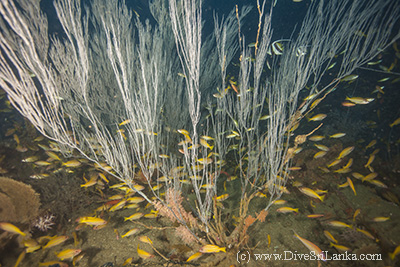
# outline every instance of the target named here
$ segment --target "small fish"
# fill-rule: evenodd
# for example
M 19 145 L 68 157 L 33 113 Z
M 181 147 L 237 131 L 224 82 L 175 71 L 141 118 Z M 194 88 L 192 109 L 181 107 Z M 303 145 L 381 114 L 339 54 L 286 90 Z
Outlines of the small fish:
M 354 213 L 353 218 L 353 222 L 355 222 L 356 217 L 360 214 L 361 210 L 362 209 L 357 209 Z
M 389 125 L 389 127 L 391 127 L 392 129 L 392 127 L 400 124 L 400 117 L 398 118 L 394 121 L 394 122 Z
M 397 255 L 400 254 L 400 245 L 398 245 L 393 252 L 394 253 L 389 253 L 389 255 L 392 261 L 393 260 L 394 260 Z
M 122 266 L 125 266 L 131 264 L 133 260 L 133 257 L 129 257 L 131 258 L 126 259 Z
M 345 157 L 351 153 L 354 149 L 354 146 L 350 146 L 352 147 L 348 147 L 342 150 L 339 155 L 337 159 L 341 159 Z
M 199 258 L 204 254 L 200 252 L 198 252 L 194 254 L 189 257 L 186 261 L 187 262 L 193 261 Z
M 35 165 L 40 166 L 48 166 L 52 164 L 51 162 L 43 161 L 42 160 L 34 162 Z
M 306 216 L 309 218 L 319 218 L 324 216 L 324 214 L 310 214 Z
M 327 153 L 327 151 L 320 151 L 316 153 L 315 153 L 313 157 L 314 159 L 318 159 L 324 157 Z
M 139 248 L 139 246 L 138 244 L 137 251 L 137 252 L 140 258 L 144 259 L 148 259 L 154 257 L 154 255 Z
M 312 141 L 316 142 L 319 141 L 323 140 L 325 137 L 325 136 L 314 135 L 310 137 L 309 140 Z
M 218 202 L 226 200 L 229 196 L 229 194 L 225 194 L 221 195 L 217 197 L 216 196 L 216 201 L 218 201 Z
M 329 151 L 329 148 L 327 146 L 320 144 L 314 144 L 314 146 L 323 151 L 327 151 L 325 152 Z
M 331 246 L 337 249 L 338 251 L 344 253 L 342 252 L 350 251 L 351 249 L 345 246 L 341 245 L 335 244 L 331 242 L 330 245 Z
M 375 145 L 377 142 L 376 138 L 375 140 L 373 140 L 364 148 L 367 149 L 371 147 L 375 146 Z
M 374 172 L 372 173 L 371 173 L 367 175 L 362 178 L 362 182 L 366 181 L 370 181 L 374 179 L 378 176 L 378 173 Z
M 349 177 L 346 177 L 348 183 L 350 187 L 353 191 L 355 195 L 357 195 L 354 185 L 352 181 Z
M 341 79 L 341 81 L 352 81 L 358 78 L 360 76 L 352 74 L 350 75 L 348 75 Z
M 126 120 L 118 124 L 120 126 L 126 125 L 127 124 L 131 122 L 131 120 L 129 119 Z
M 280 213 L 289 213 L 293 212 L 298 213 L 299 211 L 299 209 L 297 208 L 286 207 L 282 207 L 276 210 L 276 211 Z
M 41 245 L 38 245 L 34 246 L 28 247 L 25 249 L 26 253 L 31 253 L 36 251 L 40 249 L 41 247 Z
M 343 222 L 337 221 L 330 221 L 326 223 L 329 225 L 335 227 L 344 228 L 346 227 L 352 229 L 352 226 Z
M 335 66 L 337 62 L 332 63 L 330 66 L 328 66 L 327 70 L 331 69 Z
M 63 166 L 71 168 L 79 167 L 81 164 L 81 162 L 77 160 L 72 160 L 62 163 Z
M 301 187 L 300 186 L 299 191 L 308 196 L 314 198 L 318 199 L 322 202 L 323 202 L 325 195 L 323 196 L 318 195 L 315 191 L 309 188 L 305 187 Z
M 347 100 L 355 104 L 368 104 L 374 100 L 374 98 L 370 98 L 356 97 L 346 97 L 345 100 Z
M 211 145 L 205 140 L 206 139 L 201 138 L 200 139 L 200 143 L 202 146 L 211 150 L 215 147 Z
M 337 243 L 337 241 L 329 231 L 325 230 L 324 229 L 324 234 L 327 238 L 328 239 L 333 242 L 336 243 Z
M 335 159 L 335 160 L 331 162 L 331 163 L 326 166 L 329 168 L 335 166 L 341 162 L 343 160 L 339 159 Z
M 92 176 L 90 180 L 88 181 L 84 178 L 86 182 L 86 183 L 80 185 L 80 187 L 85 187 L 85 188 L 93 186 L 97 184 L 97 177 L 93 176 Z
M 370 66 L 379 64 L 383 61 L 381 60 L 377 60 L 379 61 L 372 62 L 368 62 L 367 65 L 371 65 Z
M 353 171 L 352 176 L 357 179 L 362 180 L 364 179 L 364 176 L 362 174 L 355 172 L 354 173 Z
M 76 221 L 80 224 L 84 224 L 93 226 L 104 225 L 108 222 L 100 218 L 94 217 L 79 217 Z
M 325 114 L 318 114 L 310 118 L 308 118 L 308 121 L 320 121 L 326 118 L 328 116 Z
M 58 253 L 56 253 L 57 258 L 58 258 L 63 261 L 63 260 L 67 259 L 71 259 L 80 253 L 81 253 L 81 250 L 79 249 L 66 249 Z
M 150 239 L 149 237 L 145 236 L 141 236 L 137 239 L 139 239 L 139 241 L 150 244 L 154 244 L 153 243 Z
M 130 230 L 121 236 L 121 238 L 123 238 L 128 237 L 137 233 L 141 230 L 137 228 L 134 228 Z
M 276 41 L 271 44 L 271 47 L 273 54 L 278 55 L 282 55 L 283 53 L 283 48 L 284 50 L 282 43 L 278 42 L 280 41 Z
M 67 236 L 56 236 L 54 237 L 49 241 L 48 242 L 44 247 L 43 245 L 43 249 L 50 248 L 60 244 L 66 241 L 69 237 Z
M 29 156 L 31 157 L 24 158 L 22 161 L 22 162 L 27 163 L 31 163 L 37 161 L 39 158 L 36 156 Z
M 49 261 L 47 262 L 39 263 L 39 266 L 45 267 L 46 266 L 53 266 L 68 267 L 68 264 L 65 263 L 60 261 Z
M 356 106 L 356 104 L 352 102 L 346 101 L 345 101 L 341 103 L 343 105 L 341 106 L 348 107 L 352 107 Z
M 343 168 L 343 169 L 347 169 L 351 167 L 353 163 L 353 158 L 350 158 L 348 162 Z
M 335 133 L 337 134 L 330 135 L 329 138 L 336 138 L 334 139 L 340 138 L 346 135 L 346 133 Z
M 222 252 L 226 252 L 226 247 L 221 247 L 214 245 L 213 245 L 209 244 L 211 245 L 206 245 L 200 248 L 199 251 L 199 252 L 204 253 L 216 253 L 222 251 Z
M 23 232 L 16 226 L 10 223 L 5 222 L 1 222 L 0 225 L 0 229 L 5 230 L 3 231 L 9 232 L 14 234 L 18 234 L 24 236 L 26 236 L 27 235 Z
M 120 201 L 111 207 L 109 210 L 111 212 L 122 209 L 125 205 L 127 202 L 127 200 L 122 200 Z
M 282 205 L 287 203 L 287 201 L 285 200 L 279 199 L 281 200 L 277 200 L 273 201 L 272 205 L 273 204 L 276 205 Z
M 128 217 L 124 217 L 124 221 L 130 220 L 131 221 L 133 220 L 137 220 L 141 218 L 141 216 L 142 218 L 144 214 L 139 212 L 140 213 L 136 213 Z
M 203 165 L 207 165 L 213 162 L 212 158 L 199 158 L 201 159 L 197 159 L 197 163 L 198 162 Z
M 369 157 L 368 161 L 367 162 L 364 166 L 366 168 L 368 168 L 374 160 L 375 159 L 375 155 L 373 154 L 372 153 Z
M 356 228 L 356 232 L 357 231 L 363 234 L 369 238 L 373 240 L 376 240 L 376 238 L 369 232 L 365 230 L 358 228 Z
M 390 219 L 390 217 L 376 217 L 371 220 L 374 222 L 384 222 Z
M 58 161 L 61 161 L 61 159 L 55 152 L 49 151 L 45 151 L 46 154 L 51 158 Z
M 390 78 L 391 77 L 387 77 L 383 78 L 377 81 L 378 82 L 384 82 L 389 80 Z
M 318 259 L 322 259 L 320 260 L 326 261 L 326 257 L 321 249 L 316 245 L 310 241 L 299 236 L 298 234 L 294 232 L 294 236 L 299 240 L 301 241 L 303 245 L 309 249 L 310 251 L 316 253 L 314 254 L 318 256 Z

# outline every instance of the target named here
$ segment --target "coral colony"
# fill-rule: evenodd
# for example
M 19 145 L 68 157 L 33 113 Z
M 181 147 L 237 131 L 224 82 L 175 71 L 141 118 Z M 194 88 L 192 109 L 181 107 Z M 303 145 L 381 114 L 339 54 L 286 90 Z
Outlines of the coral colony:
M 55 224 L 54 219 L 55 221 L 55 216 L 52 214 L 46 214 L 44 215 L 39 217 L 32 223 L 33 228 L 36 228 L 43 232 L 46 232 L 51 229 L 54 224 Z

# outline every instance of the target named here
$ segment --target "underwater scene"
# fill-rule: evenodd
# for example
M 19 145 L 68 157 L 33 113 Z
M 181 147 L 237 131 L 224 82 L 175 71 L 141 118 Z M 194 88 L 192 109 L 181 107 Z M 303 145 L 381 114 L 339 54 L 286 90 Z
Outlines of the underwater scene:
M 400 266 L 400 95 L 400 2 L 394 1 L 253 0 L 240 1 L 182 0 L 71 1 L 67 0 L 5 0 L 0 2 L 0 267 L 57 266 L 121 267 L 134 266 Z

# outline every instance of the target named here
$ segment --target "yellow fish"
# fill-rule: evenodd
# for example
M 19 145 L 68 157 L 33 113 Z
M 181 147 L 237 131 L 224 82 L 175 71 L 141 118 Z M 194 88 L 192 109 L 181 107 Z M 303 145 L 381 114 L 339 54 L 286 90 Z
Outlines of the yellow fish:
M 121 200 L 121 201 L 111 207 L 109 210 L 111 212 L 122 209 L 125 205 L 127 202 L 127 200 Z
M 338 251 L 343 252 L 350 251 L 351 249 L 345 246 L 341 245 L 335 244 L 331 242 L 330 245 L 338 250 Z
M 354 223 L 356 218 L 359 214 L 360 214 L 361 210 L 362 209 L 357 209 L 354 213 L 353 218 Z
M 341 162 L 341 159 L 335 159 L 335 160 L 326 166 L 329 168 L 335 166 Z
M 316 153 L 315 153 L 313 157 L 315 159 L 321 158 L 327 154 L 327 152 L 325 151 L 320 151 Z
M 322 203 L 323 201 L 325 196 L 321 196 L 317 194 L 314 190 L 311 189 L 306 187 L 301 187 L 300 186 L 299 191 L 308 196 L 314 198 L 319 199 Z
M 81 252 L 81 249 L 66 249 L 58 253 L 56 253 L 56 255 L 60 260 L 71 259 L 77 255 Z
M 121 236 L 121 238 L 123 238 L 128 237 L 137 233 L 137 231 L 138 233 L 140 229 L 136 228 L 134 228 L 130 230 Z
M 77 160 L 72 160 L 62 163 L 62 165 L 70 168 L 79 167 L 81 164 L 81 162 Z
M 90 180 L 88 182 L 85 178 L 84 176 L 84 178 L 86 182 L 86 183 L 80 185 L 80 187 L 86 187 L 84 188 L 88 187 L 93 186 L 97 184 L 97 177 L 93 176 L 92 176 Z
M 345 177 L 347 178 L 347 181 L 349 185 L 353 191 L 356 196 L 357 194 L 355 188 L 352 181 L 349 177 Z
M 66 241 L 69 237 L 67 236 L 56 236 L 54 237 L 49 241 L 48 242 L 44 247 L 43 245 L 43 249 L 49 248 L 60 244 Z
M 283 207 L 276 210 L 276 211 L 280 213 L 288 213 L 293 212 L 298 213 L 299 209 L 297 208 L 285 207 Z
M 140 258 L 141 257 L 143 259 L 148 259 L 154 257 L 154 255 L 139 248 L 139 244 L 137 248 L 137 252 Z
M 347 100 L 355 104 L 368 104 L 374 100 L 374 98 L 370 98 L 356 97 L 346 97 L 346 101 Z
M 325 136 L 314 135 L 309 138 L 310 141 L 314 141 L 314 142 L 323 140 L 325 137 Z
M 81 224 L 84 224 L 94 226 L 103 225 L 107 224 L 107 221 L 103 220 L 103 219 L 95 217 L 81 217 L 76 220 L 76 221 Z
M 365 230 L 358 228 L 356 228 L 356 232 L 357 231 L 363 234 L 369 238 L 373 240 L 376 240 L 374 236 L 369 232 Z
M 328 239 L 333 242 L 336 243 L 337 243 L 337 241 L 329 231 L 325 230 L 324 233 L 324 234 L 327 238 Z
M 330 135 L 329 138 L 336 138 L 334 139 L 340 138 L 346 135 L 346 133 L 335 133 L 337 134 Z
M 222 201 L 226 200 L 229 196 L 229 194 L 223 194 L 223 195 L 216 197 L 216 201 Z
M 353 151 L 355 147 L 353 146 L 349 147 L 348 147 L 342 150 L 339 155 L 337 159 L 341 159 L 348 155 Z
M 310 241 L 301 237 L 296 233 L 294 231 L 294 236 L 302 242 L 304 246 L 308 248 L 311 251 L 315 253 L 315 255 L 318 255 L 318 259 L 325 261 L 326 259 L 326 257 L 321 249 L 316 245 Z
M 398 245 L 393 252 L 394 253 L 389 253 L 389 255 L 392 261 L 393 260 L 394 260 L 396 256 L 400 253 L 400 245 Z
M 372 153 L 369 157 L 368 161 L 367 162 L 364 166 L 366 168 L 368 168 L 374 160 L 375 159 L 375 155 L 373 154 Z
M 310 118 L 308 118 L 308 121 L 320 121 L 326 118 L 328 116 L 325 114 L 318 114 Z
M 376 217 L 372 219 L 372 221 L 377 222 L 384 222 L 390 219 L 390 217 Z
M 226 247 L 221 247 L 214 245 L 213 245 L 209 244 L 211 245 L 206 245 L 201 248 L 200 248 L 199 252 L 204 253 L 216 253 L 222 251 L 222 252 L 226 252 Z
M 200 252 L 198 252 L 189 257 L 186 261 L 187 262 L 193 261 L 199 258 L 204 254 Z
M 124 217 L 124 221 L 131 220 L 131 221 L 133 220 L 137 220 L 141 218 L 142 216 L 143 218 L 143 213 L 142 213 L 138 212 L 140 213 L 136 213 L 128 217 Z
M 127 124 L 131 122 L 131 121 L 132 120 L 128 119 L 124 121 L 120 123 L 119 122 L 119 126 L 122 126 Z
M 392 129 L 393 126 L 399 125 L 400 123 L 400 117 L 398 118 L 394 121 L 394 122 L 389 125 Z
M 367 175 L 362 178 L 362 182 L 366 181 L 370 181 L 374 179 L 378 176 L 378 173 L 374 172 L 371 173 Z
M 202 146 L 211 150 L 215 147 L 211 145 L 204 139 L 202 137 L 200 140 L 200 143 Z
M 377 140 L 373 140 L 364 148 L 367 149 L 374 146 L 377 142 Z
M 329 148 L 327 146 L 320 144 L 314 144 L 314 146 L 315 146 L 319 149 L 323 151 L 329 151 Z
M 19 229 L 19 228 L 14 225 L 10 223 L 5 222 L 1 222 L 0 225 L 0 229 L 4 230 L 4 231 L 12 233 L 17 234 L 24 236 L 26 236 L 26 234 Z
M 330 221 L 326 223 L 331 226 L 344 228 L 345 227 L 352 229 L 352 226 L 343 222 L 337 221 Z

